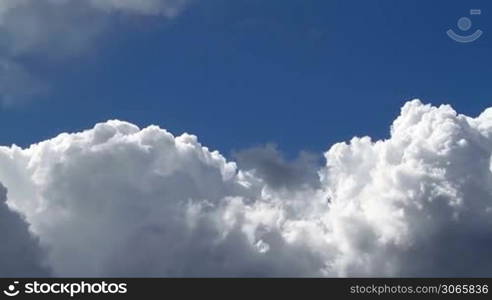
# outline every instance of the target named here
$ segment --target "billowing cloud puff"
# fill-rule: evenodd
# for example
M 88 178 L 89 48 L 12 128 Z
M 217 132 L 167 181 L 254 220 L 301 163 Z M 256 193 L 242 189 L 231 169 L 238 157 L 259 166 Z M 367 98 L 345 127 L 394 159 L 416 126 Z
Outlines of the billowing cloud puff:
M 391 130 L 391 136 L 388 140 L 373 142 L 368 138 L 355 138 L 348 144 L 337 144 L 326 153 L 327 167 L 324 171 L 324 184 L 332 201 L 329 217 L 335 235 L 339 237 L 338 243 L 349 251 L 338 257 L 335 263 L 344 274 L 426 276 L 491 275 L 492 266 L 486 257 L 492 248 L 492 187 L 491 156 L 492 110 L 488 109 L 476 119 L 457 114 L 450 106 L 433 107 L 417 101 L 406 103 Z
M 249 211 L 244 202 L 254 203 L 260 193 L 254 182 L 237 172 L 235 164 L 228 162 L 217 152 L 211 152 L 199 144 L 194 136 L 186 134 L 176 138 L 167 132 L 152 126 L 142 130 L 126 122 L 111 121 L 79 134 L 65 134 L 23 150 L 16 147 L 0 149 L 1 179 L 10 189 L 9 201 L 13 207 L 25 214 L 33 230 L 40 238 L 42 245 L 49 249 L 51 265 L 57 275 L 81 276 L 138 275 L 156 276 L 161 275 L 181 276 L 298 274 L 307 272 L 305 262 L 285 264 L 281 261 L 266 259 L 280 254 L 264 254 L 265 248 L 252 236 L 250 241 L 245 234 L 259 225 L 253 220 L 240 220 L 252 217 L 262 222 L 264 217 L 274 218 L 271 211 Z M 268 232 L 279 245 L 279 252 L 288 259 L 297 251 L 307 253 L 294 247 L 283 247 L 279 233 Z
M 176 137 L 155 125 L 142 129 L 126 122 L 112 121 L 96 125 L 93 129 L 73 134 L 63 134 L 25 149 L 16 146 L 0 148 L 0 180 L 9 190 L 8 205 L 24 216 L 46 252 L 49 265 L 57 276 L 468 276 L 490 276 L 492 268 L 488 255 L 492 249 L 492 109 L 487 110 L 476 119 L 459 115 L 449 106 L 433 107 L 417 100 L 406 103 L 392 127 L 390 139 L 374 142 L 366 137 L 335 145 L 325 153 L 326 165 L 318 169 L 314 164 L 286 163 L 275 149 L 252 149 L 238 158 L 248 165 L 242 170 L 218 153 L 202 146 L 194 136 L 186 134 Z M 270 178 L 282 170 L 289 172 L 278 182 Z M 299 181 L 292 173 L 299 170 Z
M 113 28 L 116 21 L 121 16 L 155 16 L 167 19 L 177 16 L 188 4 L 189 0 L 1 0 L 0 5 L 0 103 L 11 105 L 45 91 L 49 83 L 42 83 L 38 76 L 26 66 L 21 63 L 23 57 L 27 55 L 35 56 L 39 54 L 43 58 L 57 59 L 73 57 L 92 49 L 101 36 Z M 15 66 L 12 79 L 3 79 L 5 71 L 3 65 Z

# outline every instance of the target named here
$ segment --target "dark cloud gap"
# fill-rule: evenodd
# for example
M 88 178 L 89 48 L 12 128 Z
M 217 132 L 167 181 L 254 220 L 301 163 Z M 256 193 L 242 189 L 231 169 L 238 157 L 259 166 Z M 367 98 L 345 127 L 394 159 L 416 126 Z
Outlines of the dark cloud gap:
M 318 155 L 307 151 L 300 152 L 297 158 L 290 160 L 286 159 L 284 154 L 279 150 L 275 144 L 266 144 L 268 145 L 254 147 L 239 151 L 233 152 L 232 157 L 237 163 L 240 170 L 253 171 L 255 175 L 262 179 L 271 187 L 277 189 L 298 189 L 303 187 L 314 188 L 319 187 L 320 183 L 318 171 L 322 166 L 322 154 Z
M 48 269 L 44 264 L 44 260 L 45 254 L 39 245 L 38 239 L 32 236 L 28 229 L 28 225 L 22 217 L 17 213 L 9 209 L 7 205 L 7 189 L 0 183 L 0 238 L 2 245 L 0 248 L 0 277 L 42 277 L 51 275 Z

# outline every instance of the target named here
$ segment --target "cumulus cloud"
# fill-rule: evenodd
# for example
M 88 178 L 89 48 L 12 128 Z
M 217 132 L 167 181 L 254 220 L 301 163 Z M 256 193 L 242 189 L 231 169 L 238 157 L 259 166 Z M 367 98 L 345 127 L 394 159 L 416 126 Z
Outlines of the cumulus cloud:
M 389 140 L 372 142 L 369 138 L 355 138 L 348 144 L 337 144 L 326 153 L 327 165 L 324 182 L 333 201 L 331 209 L 331 219 L 343 242 L 353 255 L 340 257 L 337 262 L 343 273 L 382 274 L 414 276 L 465 276 L 490 274 L 491 266 L 486 257 L 492 246 L 491 234 L 492 176 L 490 167 L 491 153 L 490 127 L 492 114 L 490 109 L 474 119 L 458 114 L 449 106 L 433 107 L 414 100 L 403 107 L 401 114 L 393 124 Z
M 251 226 L 240 220 L 245 212 L 244 201 L 254 201 L 259 192 L 246 175 L 238 174 L 235 164 L 227 161 L 218 153 L 209 151 L 198 143 L 196 137 L 189 135 L 174 137 L 168 132 L 152 126 L 142 130 L 126 122 L 111 121 L 79 134 L 63 134 L 54 139 L 40 143 L 24 150 L 16 147 L 0 149 L 1 177 L 11 190 L 9 200 L 12 206 L 25 214 L 33 230 L 40 238 L 42 245 L 50 250 L 50 261 L 56 275 L 83 276 L 130 275 L 164 276 L 215 275 L 297 274 L 306 272 L 305 262 L 292 263 L 287 266 L 276 260 L 269 260 L 264 248 L 253 236 L 246 236 L 243 226 Z M 292 257 L 291 252 L 300 251 L 295 247 L 283 248 L 280 233 L 268 232 L 285 257 Z M 253 212 L 261 220 L 263 211 Z
M 47 276 L 50 274 L 47 267 L 43 265 L 44 254 L 39 245 L 37 239 L 30 234 L 28 230 L 28 224 L 23 220 L 21 216 L 10 209 L 6 204 L 7 196 L 7 190 L 0 183 L 0 238 L 2 242 L 0 249 L 0 277 L 13 277 L 36 276 Z
M 7 81 L 0 69 L 0 102 L 11 104 L 17 101 L 25 100 L 28 96 L 33 97 L 45 90 L 39 88 L 41 80 L 37 79 L 25 65 L 19 65 L 19 58 L 27 55 L 53 59 L 68 58 L 77 56 L 93 48 L 103 35 L 113 28 L 117 16 L 156 16 L 169 19 L 177 16 L 188 4 L 189 0 L 1 0 L 0 5 L 0 59 L 5 63 L 18 65 L 17 69 L 22 70 L 22 78 L 29 78 L 29 80 L 21 80 L 15 85 L 10 84 L 9 80 L 11 81 L 18 77 L 19 71 L 11 75 Z
M 176 137 L 155 125 L 142 129 L 126 122 L 112 121 L 96 125 L 93 129 L 73 134 L 66 133 L 23 149 L 16 146 L 0 147 L 0 179 L 9 189 L 9 206 L 24 215 L 31 229 L 47 252 L 49 265 L 57 276 L 489 276 L 492 268 L 488 255 L 492 249 L 492 108 L 475 118 L 459 115 L 449 106 L 434 107 L 415 100 L 406 104 L 392 126 L 390 139 L 377 141 L 364 137 L 335 145 L 325 153 L 326 165 L 306 172 L 304 164 L 286 163 L 274 148 L 250 150 L 238 160 L 253 163 L 243 168 L 201 145 L 195 136 L 186 134 Z M 276 186 L 273 177 L 286 170 L 287 176 Z M 318 184 L 298 184 L 314 181 Z

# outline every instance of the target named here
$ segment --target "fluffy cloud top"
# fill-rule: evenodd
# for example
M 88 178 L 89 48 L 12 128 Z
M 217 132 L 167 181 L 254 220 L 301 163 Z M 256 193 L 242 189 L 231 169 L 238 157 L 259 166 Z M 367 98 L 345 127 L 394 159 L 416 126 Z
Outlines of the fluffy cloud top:
M 475 118 L 459 115 L 449 106 L 433 107 L 416 100 L 406 104 L 393 125 L 390 139 L 374 142 L 366 137 L 335 145 L 325 153 L 326 166 L 306 172 L 306 165 L 295 162 L 290 165 L 269 150 L 247 152 L 248 167 L 241 169 L 218 153 L 202 146 L 193 135 L 175 136 L 155 126 L 142 129 L 126 122 L 110 121 L 80 133 L 63 134 L 25 149 L 17 147 L 0 147 L 0 180 L 9 190 L 9 206 L 23 215 L 48 255 L 47 259 L 55 275 L 64 276 L 468 276 L 490 276 L 492 268 L 488 255 L 492 249 L 492 108 Z M 272 170 L 302 171 L 298 181 L 291 173 L 279 184 L 273 184 L 268 172 Z M 307 180 L 311 183 L 316 172 L 317 184 L 298 184 Z

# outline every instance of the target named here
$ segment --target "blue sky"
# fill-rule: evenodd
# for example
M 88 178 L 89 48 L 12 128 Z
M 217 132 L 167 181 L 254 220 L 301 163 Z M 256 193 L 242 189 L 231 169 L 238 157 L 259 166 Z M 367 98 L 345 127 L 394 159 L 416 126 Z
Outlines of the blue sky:
M 313 0 L 0 0 L 0 220 L 0 252 L 18 256 L 0 255 L 0 276 L 110 277 L 207 276 L 300 276 L 409 277 L 490 276 L 492 268 L 492 190 L 492 109 L 471 124 L 449 114 L 449 107 L 433 108 L 413 102 L 405 107 L 404 122 L 398 122 L 392 138 L 378 144 L 356 138 L 351 145 L 333 148 L 322 163 L 321 154 L 335 143 L 367 135 L 379 140 L 388 137 L 390 126 L 405 102 L 416 97 L 435 105 L 450 104 L 460 113 L 475 117 L 491 104 L 492 6 L 489 1 Z M 202 144 L 225 155 L 210 154 L 189 138 L 175 139 L 154 128 L 140 131 L 124 122 L 107 122 L 78 136 L 65 134 L 47 141 L 60 133 L 84 130 L 109 119 L 125 120 L 144 127 L 155 123 L 178 136 L 185 131 L 197 135 Z M 472 44 L 457 43 L 445 34 L 450 28 L 463 35 L 480 30 L 485 34 Z M 456 24 L 460 17 L 471 17 L 474 26 L 462 34 Z M 37 142 L 28 152 L 2 145 L 27 145 Z M 470 9 L 482 9 L 482 15 L 470 16 Z M 278 149 L 260 146 L 276 142 Z M 238 163 L 224 164 L 224 158 Z
M 450 103 L 461 113 L 474 116 L 490 105 L 492 98 L 492 51 L 492 5 L 486 1 L 411 1 L 293 0 L 275 1 L 253 0 L 196 1 L 172 21 L 156 17 L 134 17 L 118 19 L 110 32 L 91 50 L 64 60 L 44 59 L 42 52 L 19 57 L 30 70 L 50 82 L 51 90 L 25 103 L 0 108 L 0 140 L 3 145 L 14 143 L 24 146 L 67 131 L 76 131 L 92 127 L 94 123 L 117 118 L 143 126 L 156 124 L 176 134 L 188 132 L 198 135 L 202 143 L 227 155 L 232 151 L 272 142 L 278 144 L 280 149 L 292 156 L 302 149 L 317 152 L 325 151 L 332 143 L 364 135 L 382 139 L 389 134 L 389 127 L 405 100 L 416 98 L 435 104 Z M 469 15 L 470 8 L 481 8 L 482 16 L 473 16 L 473 30 L 480 28 L 486 33 L 482 38 L 471 44 L 456 43 L 445 36 L 445 31 L 456 26 L 458 18 Z

